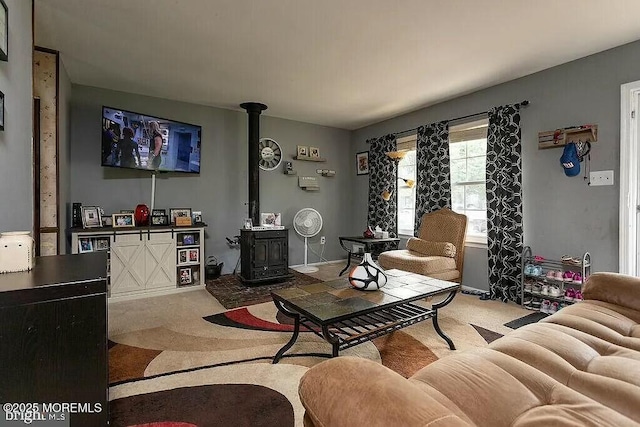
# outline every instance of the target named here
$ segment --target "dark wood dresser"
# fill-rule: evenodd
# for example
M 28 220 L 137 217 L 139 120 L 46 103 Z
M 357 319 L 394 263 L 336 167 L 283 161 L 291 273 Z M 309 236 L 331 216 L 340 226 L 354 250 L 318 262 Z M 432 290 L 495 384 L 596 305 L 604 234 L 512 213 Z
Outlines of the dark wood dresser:
M 73 403 L 88 404 L 93 413 L 70 413 L 70 427 L 108 426 L 107 282 L 107 262 L 106 253 L 90 253 L 86 254 L 38 257 L 33 271 L 0 274 L 0 403 Z M 100 404 L 101 410 L 96 412 L 96 404 Z
M 246 230 L 241 230 L 241 272 L 240 276 L 244 284 L 253 285 L 257 285 L 262 283 L 288 279 L 291 277 L 288 268 L 288 229 L 280 230 L 262 230 L 258 231 Z

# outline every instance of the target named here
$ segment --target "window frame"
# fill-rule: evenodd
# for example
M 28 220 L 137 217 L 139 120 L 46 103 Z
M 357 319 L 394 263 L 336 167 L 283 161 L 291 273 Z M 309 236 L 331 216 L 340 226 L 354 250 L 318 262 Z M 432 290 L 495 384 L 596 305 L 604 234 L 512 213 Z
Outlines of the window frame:
M 482 139 L 487 139 L 488 121 L 488 117 L 487 117 L 450 126 L 449 137 L 449 145 L 453 144 Z M 465 240 L 465 246 L 487 248 L 487 232 L 480 234 L 469 234 L 468 231 Z M 465 181 L 455 184 L 459 185 L 486 184 L 486 175 L 484 181 Z M 486 159 L 486 150 L 484 155 L 465 156 L 464 159 L 483 157 Z M 466 209 L 464 211 L 481 211 L 483 210 Z M 453 190 L 454 183 L 451 181 L 451 189 Z M 485 162 L 485 175 L 486 173 L 486 160 Z M 487 210 L 485 207 L 484 211 L 486 214 Z M 451 163 L 451 159 L 448 161 Z
M 488 117 L 451 126 L 449 133 L 449 144 L 478 139 L 487 139 Z M 397 151 L 403 150 L 416 151 L 417 147 L 417 134 L 413 134 L 397 139 Z M 465 246 L 477 248 L 487 248 L 487 232 L 482 235 L 475 234 L 471 235 L 467 234 L 465 238 Z M 400 238 L 407 238 L 414 237 L 414 230 L 404 230 L 398 229 L 398 234 Z M 474 184 L 486 183 L 486 177 L 484 181 L 471 181 L 462 183 L 467 185 Z M 414 194 L 414 216 L 413 221 L 415 229 L 415 191 Z M 398 201 L 397 212 L 399 218 L 400 205 Z M 406 178 L 398 175 L 396 179 Z M 483 156 L 471 156 L 465 159 Z M 398 200 L 399 193 L 395 197 Z M 418 180 L 417 176 L 412 179 Z M 484 157 L 486 158 L 486 151 Z M 449 161 L 451 165 L 451 159 Z
M 417 134 L 412 134 L 405 137 L 399 138 L 396 141 L 397 146 L 396 150 L 399 151 L 406 150 L 415 152 L 417 147 Z M 416 188 L 414 185 L 413 192 L 413 217 L 412 219 L 413 229 L 409 230 L 398 228 L 398 236 L 405 238 L 414 237 L 415 221 L 415 202 L 416 198 L 415 196 Z M 397 176 L 397 181 L 399 182 L 401 178 L 412 179 L 417 182 L 417 161 L 413 177 Z M 399 201 L 399 190 L 396 195 L 397 205 L 396 211 L 399 219 L 400 202 Z M 398 169 L 402 161 L 401 159 L 398 165 Z M 409 234 L 405 233 L 410 230 Z

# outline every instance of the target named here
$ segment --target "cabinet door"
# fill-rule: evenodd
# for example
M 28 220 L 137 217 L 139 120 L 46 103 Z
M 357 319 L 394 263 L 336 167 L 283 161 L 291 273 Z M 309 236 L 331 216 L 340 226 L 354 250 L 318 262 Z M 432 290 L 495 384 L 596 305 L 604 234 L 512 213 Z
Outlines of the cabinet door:
M 274 239 L 269 241 L 269 245 L 268 262 L 270 268 L 285 266 L 287 249 L 286 251 L 286 239 Z
M 255 238 L 252 249 L 254 253 L 253 260 L 253 268 L 261 268 L 269 266 L 269 239 L 261 239 Z
M 145 250 L 146 285 L 147 289 L 170 287 L 175 288 L 176 284 L 176 247 L 175 240 L 169 231 L 165 233 L 152 233 L 144 237 L 146 240 Z
M 112 243 L 110 264 L 111 270 L 110 282 L 111 286 L 110 290 L 112 295 L 138 291 L 144 291 L 146 284 L 145 242 L 146 236 L 138 234 L 131 234 L 129 235 L 117 235 Z
M 0 402 L 42 402 L 46 403 L 66 402 L 101 403 L 102 410 L 96 414 L 70 414 L 70 426 L 106 426 L 108 418 L 107 398 L 108 388 L 106 294 L 70 298 L 49 302 L 0 308 L 0 379 Z M 16 425 L 29 425 L 26 423 L 16 423 Z

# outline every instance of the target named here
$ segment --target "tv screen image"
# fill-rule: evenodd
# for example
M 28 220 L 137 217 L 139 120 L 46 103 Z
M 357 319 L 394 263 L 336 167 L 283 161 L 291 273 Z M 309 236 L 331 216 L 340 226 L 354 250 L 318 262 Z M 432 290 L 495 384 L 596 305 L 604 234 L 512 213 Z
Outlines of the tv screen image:
M 103 107 L 102 113 L 102 166 L 116 167 L 174 172 L 200 173 L 201 127 L 196 125 L 161 118 L 109 107 Z

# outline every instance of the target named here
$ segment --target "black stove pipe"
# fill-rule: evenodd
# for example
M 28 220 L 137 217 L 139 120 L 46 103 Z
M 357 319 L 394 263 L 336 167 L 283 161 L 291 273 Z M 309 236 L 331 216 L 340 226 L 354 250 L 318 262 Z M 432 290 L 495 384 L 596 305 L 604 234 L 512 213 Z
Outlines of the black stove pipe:
M 249 145 L 248 150 L 248 196 L 249 202 L 248 215 L 252 220 L 254 225 L 260 225 L 259 181 L 259 157 L 260 121 L 259 117 L 262 111 L 268 109 L 265 104 L 253 102 L 240 103 L 240 107 L 246 110 L 248 117 L 248 141 Z

